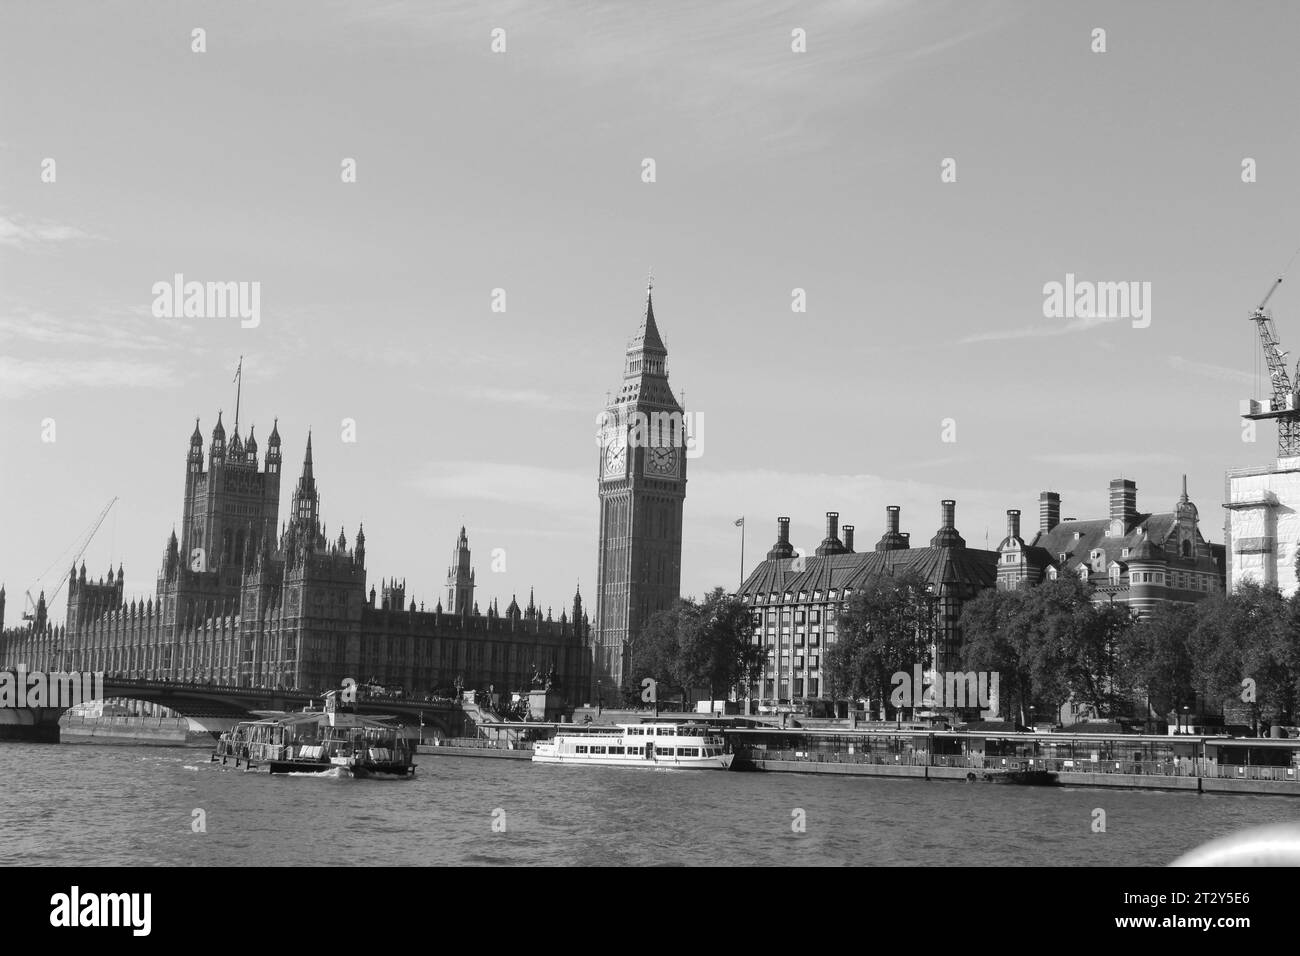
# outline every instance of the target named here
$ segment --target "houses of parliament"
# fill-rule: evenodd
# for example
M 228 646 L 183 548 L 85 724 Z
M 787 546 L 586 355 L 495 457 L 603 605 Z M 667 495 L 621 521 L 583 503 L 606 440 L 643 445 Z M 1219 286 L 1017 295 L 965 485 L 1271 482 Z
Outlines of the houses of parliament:
M 181 521 L 165 543 L 153 597 L 126 601 L 123 569 L 90 579 L 84 563 L 68 572 L 66 623 L 50 623 L 43 592 L 30 625 L 0 632 L 0 666 L 47 670 L 104 671 L 122 677 L 320 691 L 350 678 L 401 687 L 412 694 L 446 694 L 453 688 L 523 690 L 540 674 L 553 675 L 569 702 L 616 701 L 626 682 L 629 647 L 650 614 L 671 606 L 680 594 L 686 439 L 680 406 L 667 381 L 667 355 L 647 288 L 643 317 L 624 354 L 623 384 L 606 409 L 597 476 L 600 509 L 594 627 L 578 592 L 557 616 L 538 607 L 531 593 L 526 608 L 513 599 L 503 612 L 495 600 L 480 611 L 466 528 L 461 528 L 452 550 L 444 598 L 431 609 L 407 600 L 404 579 L 367 584 L 365 530 L 329 539 L 323 532 L 310 433 L 286 520 L 280 527 L 282 443 L 277 424 L 267 438 L 263 458 L 253 429 L 241 437 L 237 419 L 228 437 L 220 413 L 206 445 L 197 419 L 186 450 Z M 638 417 L 669 421 L 667 441 L 642 442 L 629 424 Z M 0 588 L 0 630 L 4 622 L 4 592 Z
M 50 626 L 42 592 L 31 627 L 8 630 L 0 640 L 0 666 L 46 670 L 102 671 L 123 677 L 318 691 L 337 686 L 346 678 L 374 681 L 418 694 L 449 693 L 453 687 L 506 690 L 527 687 L 534 674 L 551 674 L 581 695 L 590 681 L 589 621 L 579 592 L 557 618 L 539 609 L 531 595 L 524 609 L 513 599 L 503 612 L 494 600 L 483 613 L 474 597 L 476 585 L 467 533 L 463 526 L 454 544 L 446 582 L 446 599 L 428 610 L 406 599 L 404 581 L 388 580 L 367 589 L 365 532 L 360 526 L 351 544 L 343 531 L 332 541 L 323 534 L 310 434 L 286 523 L 277 531 L 281 490 L 282 447 L 278 427 L 271 430 L 262 462 L 252 428 L 245 439 L 235 430 L 228 438 L 219 414 L 206 450 L 197 421 L 186 454 L 180 538 L 174 529 L 164 547 L 153 598 L 125 601 L 123 568 L 97 579 L 88 578 L 84 563 L 70 572 L 66 624 Z

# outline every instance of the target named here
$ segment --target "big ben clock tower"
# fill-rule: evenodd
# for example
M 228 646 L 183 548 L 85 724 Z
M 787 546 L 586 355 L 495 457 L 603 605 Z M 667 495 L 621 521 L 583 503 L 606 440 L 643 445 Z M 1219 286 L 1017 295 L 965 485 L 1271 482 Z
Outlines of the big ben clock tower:
M 602 415 L 598 484 L 600 519 L 593 681 L 592 693 L 606 704 L 618 703 L 622 689 L 640 689 L 640 676 L 628 673 L 630 649 L 648 616 L 671 605 L 680 595 L 683 511 L 686 480 L 687 429 L 684 413 L 669 387 L 666 363 L 667 352 L 655 322 L 651 291 L 648 287 L 643 322 L 627 348 L 623 384 Z

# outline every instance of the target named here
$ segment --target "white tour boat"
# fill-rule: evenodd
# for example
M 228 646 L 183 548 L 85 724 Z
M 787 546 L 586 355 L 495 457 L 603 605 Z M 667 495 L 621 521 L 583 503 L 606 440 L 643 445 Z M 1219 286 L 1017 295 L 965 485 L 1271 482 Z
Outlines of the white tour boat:
M 533 762 L 663 769 L 729 769 L 734 755 L 725 752 L 725 740 L 699 725 L 667 723 L 621 724 L 605 729 L 590 726 L 570 731 L 559 731 L 552 740 L 536 742 L 532 758 Z

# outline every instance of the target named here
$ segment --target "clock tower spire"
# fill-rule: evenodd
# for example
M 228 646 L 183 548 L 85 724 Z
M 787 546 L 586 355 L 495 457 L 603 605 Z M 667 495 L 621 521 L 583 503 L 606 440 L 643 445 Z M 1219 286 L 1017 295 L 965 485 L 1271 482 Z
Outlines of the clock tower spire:
M 668 382 L 667 352 L 654 315 L 651 279 L 648 284 L 643 318 L 625 353 L 623 384 L 607 405 L 601 421 L 598 490 L 600 512 L 593 678 L 601 683 L 591 690 L 607 703 L 617 702 L 621 691 L 638 688 L 641 675 L 628 673 L 631 644 L 652 613 L 669 608 L 680 595 L 682 529 L 686 476 L 687 420 Z

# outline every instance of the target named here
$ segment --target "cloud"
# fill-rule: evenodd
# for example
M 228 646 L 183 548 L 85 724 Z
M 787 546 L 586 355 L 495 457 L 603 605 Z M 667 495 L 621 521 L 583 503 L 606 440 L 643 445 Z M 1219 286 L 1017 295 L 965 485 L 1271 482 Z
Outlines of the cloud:
M 1114 317 L 1088 317 L 1074 319 L 1065 324 L 1041 325 L 1027 326 L 1015 329 L 998 330 L 970 335 L 958 340 L 957 344 L 970 344 L 983 342 L 1015 340 L 1019 339 L 1057 336 L 1075 333 L 1111 324 L 1120 320 Z
M 591 470 L 554 469 L 531 465 L 472 461 L 447 461 L 428 464 L 411 482 L 411 486 L 436 499 L 477 500 L 575 510 L 580 506 L 593 507 L 591 494 Z
M 1043 454 L 1030 456 L 1033 461 L 1073 468 L 1089 468 L 1104 464 L 1113 468 L 1112 462 L 1124 466 L 1143 464 L 1178 464 L 1185 461 L 1185 456 L 1156 452 L 1094 451 L 1090 452 Z
M 1168 365 L 1172 368 L 1215 380 L 1231 382 L 1253 388 L 1257 385 L 1255 375 L 1241 369 L 1200 362 L 1188 359 L 1181 356 L 1169 356 Z
M 130 351 L 162 350 L 174 347 L 165 336 L 157 334 L 157 330 L 168 327 L 148 316 L 147 310 L 106 311 L 95 318 L 68 319 L 45 312 L 20 307 L 0 316 L 0 343 L 26 342 L 39 346 L 55 346 L 62 349 L 84 346 L 100 351 L 106 348 L 115 348 Z
M 535 389 L 511 389 L 492 387 L 476 387 L 468 390 L 463 396 L 472 402 L 488 402 L 500 404 L 545 408 L 556 410 L 580 410 L 585 407 L 571 402 L 557 400 L 555 394 Z
M 175 383 L 171 368 L 162 364 L 128 359 L 95 359 L 85 360 L 66 358 L 25 359 L 0 355 L 0 397 L 17 398 L 37 393 L 74 387 L 107 388 L 165 388 Z
M 454 42 L 476 35 L 487 52 L 490 27 L 507 29 L 508 56 L 519 56 L 530 70 L 556 71 L 576 83 L 607 86 L 629 83 L 637 96 L 670 107 L 677 118 L 690 123 L 695 146 L 705 139 L 719 146 L 740 141 L 807 151 L 822 142 L 818 125 L 807 122 L 811 114 L 853 112 L 862 102 L 886 95 L 888 85 L 905 72 L 922 68 L 949 49 L 1002 26 L 1002 17 L 961 4 L 946 5 L 938 12 L 899 0 L 787 0 L 757 9 L 750 0 L 719 0 L 706 4 L 657 5 L 580 2 L 540 4 L 523 0 L 508 0 L 485 6 L 481 1 L 429 4 L 423 0 L 396 0 L 387 3 L 347 4 L 336 8 L 354 33 L 359 26 L 374 35 L 367 40 L 405 45 Z M 791 30 L 796 27 L 807 30 L 808 54 L 791 53 Z M 819 95 L 829 77 L 854 79 L 840 86 L 840 96 L 829 98 Z M 607 117 L 607 127 L 642 123 L 640 112 Z M 667 79 L 675 90 L 690 91 L 669 99 L 665 92 Z
M 756 469 L 712 471 L 697 464 L 702 458 L 688 463 L 689 493 L 686 504 L 688 536 L 737 534 L 733 521 L 743 513 L 749 513 L 751 527 L 765 528 L 778 515 L 791 515 L 804 540 L 821 537 L 825 511 L 839 510 L 842 523 L 857 523 L 870 534 L 883 527 L 885 505 L 900 504 L 915 518 L 916 534 L 928 538 L 938 526 L 940 500 L 953 497 L 973 511 L 999 513 L 1009 500 L 1007 492 L 869 475 L 779 471 Z M 589 519 L 596 515 L 597 496 L 592 469 L 562 469 L 516 464 L 454 461 L 432 463 L 410 484 L 434 499 L 476 500 L 536 507 Z
M 26 251 L 72 241 L 98 240 L 104 238 L 87 232 L 77 227 L 51 221 L 34 219 L 20 215 L 8 215 L 0 214 L 0 245 Z

